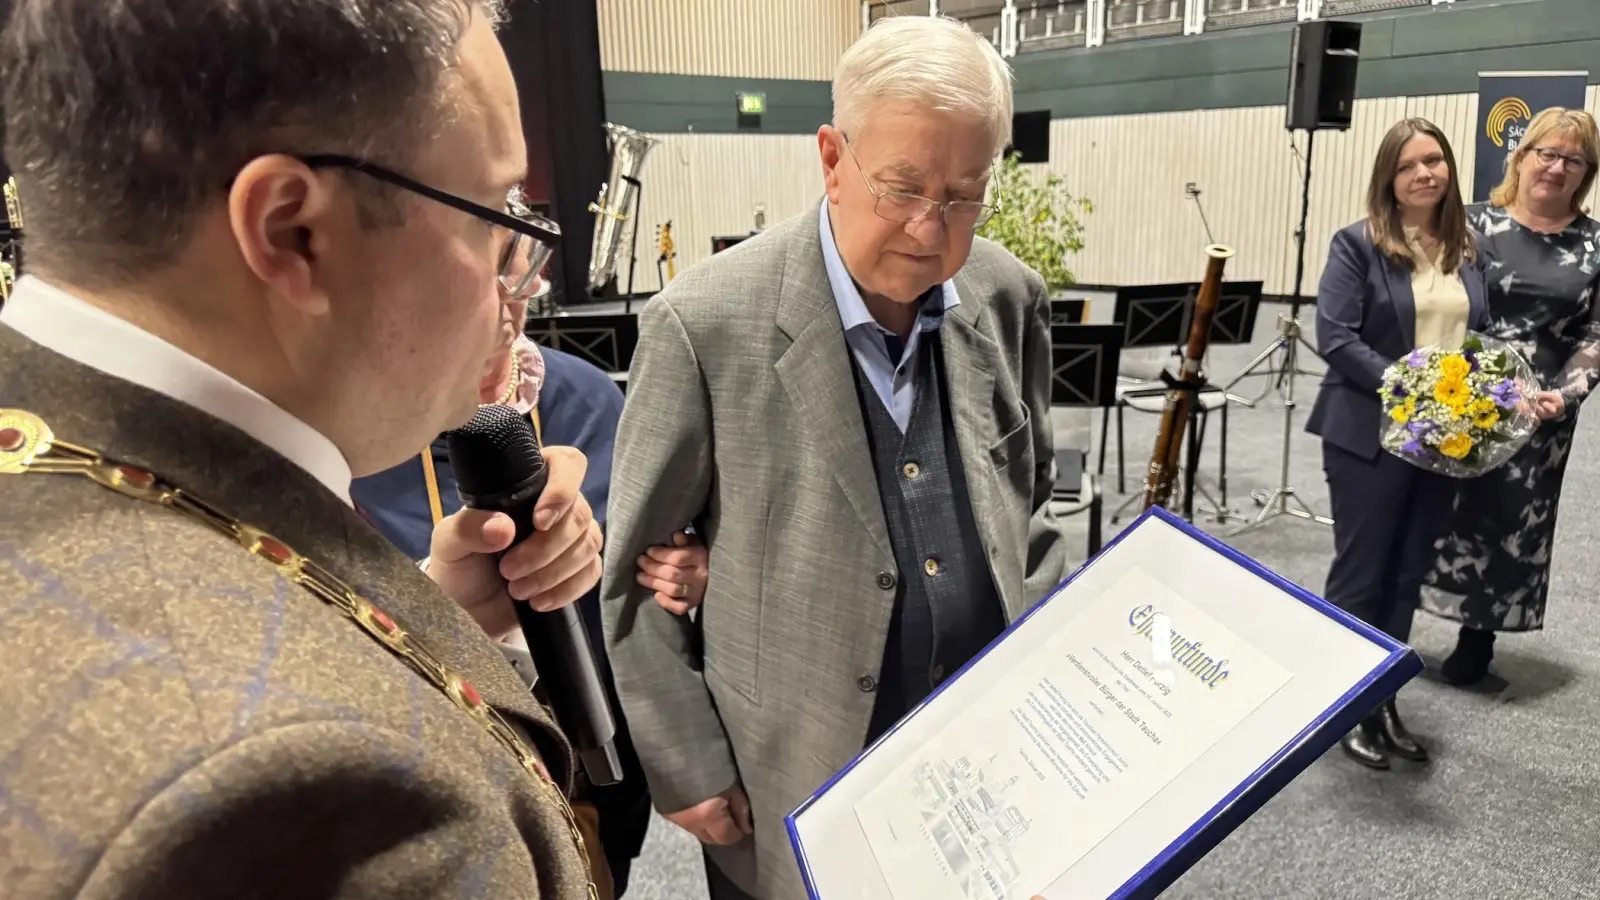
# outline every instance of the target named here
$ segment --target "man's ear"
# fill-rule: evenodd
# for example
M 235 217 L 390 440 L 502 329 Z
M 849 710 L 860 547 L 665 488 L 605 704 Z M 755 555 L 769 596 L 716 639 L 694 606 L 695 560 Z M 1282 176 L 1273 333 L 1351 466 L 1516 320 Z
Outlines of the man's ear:
M 287 155 L 272 155 L 255 158 L 240 171 L 230 189 L 228 207 L 230 225 L 244 262 L 274 293 L 307 316 L 326 316 L 332 302 L 315 276 L 318 230 L 327 230 L 334 199 L 329 178 L 323 178 L 300 161 Z
M 840 199 L 841 166 L 843 153 L 843 134 L 828 124 L 819 129 L 817 136 L 820 157 L 822 165 L 826 193 L 831 203 L 836 205 Z

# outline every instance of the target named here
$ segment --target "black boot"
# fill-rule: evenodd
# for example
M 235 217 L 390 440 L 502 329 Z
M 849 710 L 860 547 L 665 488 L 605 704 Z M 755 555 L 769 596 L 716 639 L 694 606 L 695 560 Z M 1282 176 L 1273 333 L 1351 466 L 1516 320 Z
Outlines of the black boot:
M 1398 715 L 1395 698 L 1391 697 L 1382 704 L 1377 716 L 1382 736 L 1393 754 L 1403 759 L 1418 762 L 1428 761 L 1428 752 L 1421 742 L 1406 727 Z
M 1373 769 L 1385 770 L 1390 768 L 1390 759 L 1377 714 L 1364 720 L 1341 740 L 1341 746 L 1345 753 L 1360 764 Z
M 1487 676 L 1489 665 L 1493 657 L 1495 632 L 1462 626 L 1460 630 L 1456 649 L 1442 662 L 1440 673 L 1443 680 L 1452 685 L 1465 687 L 1477 684 Z

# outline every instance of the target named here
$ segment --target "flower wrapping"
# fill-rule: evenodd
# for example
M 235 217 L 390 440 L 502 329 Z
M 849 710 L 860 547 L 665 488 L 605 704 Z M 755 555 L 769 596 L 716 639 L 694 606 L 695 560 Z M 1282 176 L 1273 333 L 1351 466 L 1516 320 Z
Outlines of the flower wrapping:
M 1529 362 L 1505 342 L 1470 332 L 1459 347 L 1451 348 L 1432 346 L 1415 350 L 1386 368 L 1379 394 L 1383 407 L 1380 443 L 1385 450 L 1424 469 L 1459 478 L 1476 477 L 1501 465 L 1522 448 L 1540 424 L 1529 400 L 1540 390 L 1540 383 Z

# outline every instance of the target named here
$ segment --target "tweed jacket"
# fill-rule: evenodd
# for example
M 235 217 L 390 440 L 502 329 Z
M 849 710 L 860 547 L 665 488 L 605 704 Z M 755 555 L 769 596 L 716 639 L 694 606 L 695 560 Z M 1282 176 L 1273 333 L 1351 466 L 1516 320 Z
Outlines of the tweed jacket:
M 782 819 L 864 748 L 898 580 L 923 574 L 897 571 L 841 319 L 825 272 L 818 216 L 814 209 L 687 270 L 645 307 L 614 459 L 603 608 L 618 692 L 658 810 L 678 812 L 741 782 L 753 805 L 755 834 L 737 847 L 710 849 L 714 863 L 760 900 L 797 900 L 805 895 Z M 1068 554 L 1048 505 L 1052 454 L 1048 301 L 1041 279 L 998 246 L 979 238 L 955 281 L 960 300 L 941 325 L 948 402 L 973 507 L 949 512 L 974 518 L 1009 621 L 1043 598 L 1065 576 Z M 709 583 L 698 621 L 664 612 L 634 580 L 634 558 L 685 521 L 696 521 L 709 546 Z
M 542 898 L 584 898 L 587 866 L 572 842 L 556 789 L 524 773 L 516 759 L 465 712 L 352 621 L 225 537 L 171 509 L 130 499 L 76 475 L 0 474 L 0 660 L 0 883 L 7 898 Z M 0 406 L 38 414 L 59 438 L 148 470 L 272 535 L 335 574 L 386 613 L 531 738 L 557 781 L 571 784 L 571 751 L 510 666 L 474 622 L 349 507 L 302 470 L 235 428 L 183 404 L 72 362 L 0 325 Z

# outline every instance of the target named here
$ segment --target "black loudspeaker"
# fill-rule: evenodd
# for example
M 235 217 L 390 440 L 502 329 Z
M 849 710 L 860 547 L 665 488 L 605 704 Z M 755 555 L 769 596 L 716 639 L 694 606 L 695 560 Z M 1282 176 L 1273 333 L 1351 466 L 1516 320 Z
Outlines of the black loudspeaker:
M 1314 20 L 1297 24 L 1292 35 L 1288 90 L 1286 129 L 1291 130 L 1349 129 L 1352 121 L 1362 25 L 1358 21 Z
M 1043 163 L 1049 161 L 1049 150 L 1050 110 L 1019 112 L 1013 114 L 1012 141 L 1007 153 L 1017 153 L 1022 163 Z

